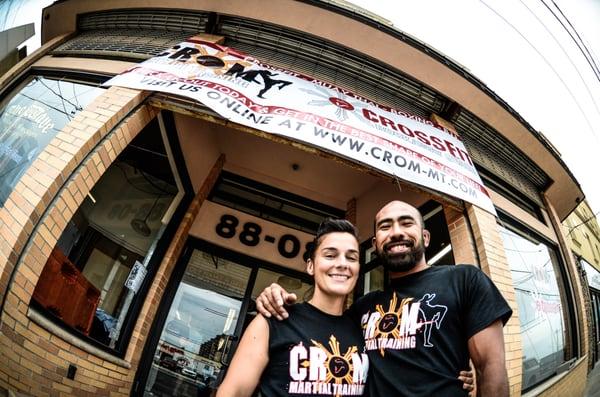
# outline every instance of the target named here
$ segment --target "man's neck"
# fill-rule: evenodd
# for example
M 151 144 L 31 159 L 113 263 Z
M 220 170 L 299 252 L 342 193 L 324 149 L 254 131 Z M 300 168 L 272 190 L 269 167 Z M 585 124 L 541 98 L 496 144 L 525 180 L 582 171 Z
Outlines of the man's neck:
M 430 266 L 423 260 L 416 265 L 411 269 L 407 271 L 403 272 L 394 272 L 390 271 L 389 274 L 390 279 L 395 280 L 393 279 L 398 279 L 403 277 L 423 271 L 429 268 Z

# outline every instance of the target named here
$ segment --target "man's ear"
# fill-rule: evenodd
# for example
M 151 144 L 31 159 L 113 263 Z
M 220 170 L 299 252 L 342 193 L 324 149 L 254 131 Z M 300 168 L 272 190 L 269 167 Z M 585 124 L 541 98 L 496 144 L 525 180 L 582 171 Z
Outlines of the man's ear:
M 307 268 L 306 270 L 309 275 L 314 276 L 314 265 L 312 259 L 308 259 L 306 263 L 307 263 Z
M 376 243 L 376 238 L 375 235 L 372 239 L 372 247 L 375 251 L 377 250 Z
M 424 229 L 423 230 L 423 238 L 424 246 L 426 249 L 429 245 L 430 241 L 430 233 L 428 230 Z

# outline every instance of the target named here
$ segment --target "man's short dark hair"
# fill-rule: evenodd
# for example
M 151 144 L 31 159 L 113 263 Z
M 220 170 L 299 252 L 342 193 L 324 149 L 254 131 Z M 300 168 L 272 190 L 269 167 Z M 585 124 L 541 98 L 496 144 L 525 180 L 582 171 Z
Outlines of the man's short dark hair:
M 324 236 L 330 233 L 336 232 L 349 233 L 358 241 L 358 229 L 349 221 L 344 219 L 334 218 L 325 218 L 320 224 L 318 228 L 317 233 L 313 241 L 309 244 L 303 259 L 306 261 L 309 259 L 314 259 L 316 251 Z

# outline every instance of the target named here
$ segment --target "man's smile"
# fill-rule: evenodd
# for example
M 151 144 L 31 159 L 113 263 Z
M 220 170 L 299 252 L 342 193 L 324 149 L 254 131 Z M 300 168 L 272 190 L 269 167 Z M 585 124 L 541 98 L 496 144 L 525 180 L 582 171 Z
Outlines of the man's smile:
M 397 241 L 391 242 L 386 244 L 384 248 L 387 253 L 390 254 L 404 254 L 410 252 L 410 251 L 414 246 L 413 242 L 406 240 L 402 241 Z

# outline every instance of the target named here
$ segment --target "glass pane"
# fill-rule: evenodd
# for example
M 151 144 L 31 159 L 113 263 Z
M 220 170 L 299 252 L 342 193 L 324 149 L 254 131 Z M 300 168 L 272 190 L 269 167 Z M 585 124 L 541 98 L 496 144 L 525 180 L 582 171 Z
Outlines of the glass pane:
M 373 291 L 383 290 L 385 285 L 385 271 L 383 266 L 379 265 L 364 274 L 363 291 L 363 295 Z M 375 251 L 375 249 L 371 246 L 365 250 L 365 264 L 367 264 L 362 266 L 368 266 L 375 261 L 377 257 Z
M 600 291 L 600 272 L 590 264 L 582 258 L 580 262 L 585 272 L 589 287 L 593 288 Z
M 374 269 L 364 274 L 364 294 L 366 294 L 373 291 L 384 290 L 384 270 L 383 266 L 379 266 Z
M 165 151 L 157 122 L 153 120 L 134 140 L 105 172 L 68 223 L 42 273 L 34 291 L 34 299 L 49 315 L 110 348 L 115 348 L 123 342 L 121 329 L 130 315 L 130 308 L 145 276 L 147 264 L 153 251 L 152 247 L 160 238 L 168 220 L 164 218 L 178 191 Z
M 312 295 L 312 285 L 304 282 L 299 278 L 264 269 L 259 269 L 256 281 L 253 288 L 252 295 L 253 300 L 268 286 L 272 283 L 275 282 L 282 286 L 287 292 L 296 294 L 298 298 L 298 302 L 302 302 L 309 299 Z
M 454 256 L 452 250 L 450 236 L 447 223 L 443 209 L 441 205 L 433 201 L 429 201 L 418 209 L 423 215 L 426 230 L 434 231 L 430 236 L 430 241 L 425 253 L 429 265 L 441 266 L 446 265 L 455 265 Z
M 40 153 L 63 127 L 80 111 L 95 98 L 102 93 L 103 89 L 74 82 L 57 80 L 36 76 L 32 76 L 12 95 L 0 102 L 0 207 L 4 204 L 17 182 Z
M 178 288 L 165 323 L 156 351 L 145 389 L 145 396 L 209 396 L 224 364 L 236 327 L 244 294 L 250 274 L 250 269 L 203 252 L 195 250 L 192 254 L 182 281 Z
M 564 325 L 563 310 L 555 268 L 556 260 L 554 252 L 544 244 L 527 239 L 501 226 L 500 230 L 512 275 L 519 311 L 523 349 L 523 389 L 527 389 L 555 374 L 559 365 L 564 362 L 565 329 Z

